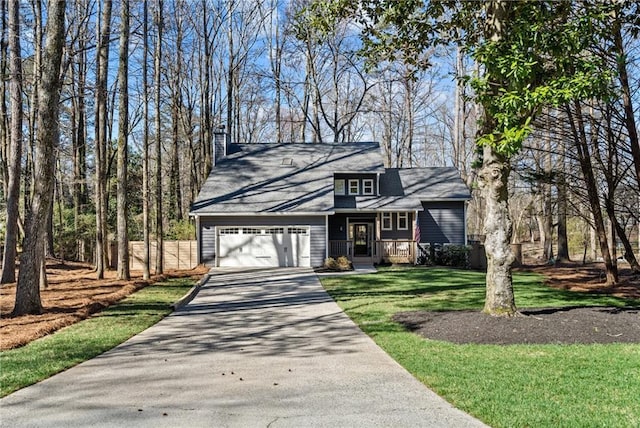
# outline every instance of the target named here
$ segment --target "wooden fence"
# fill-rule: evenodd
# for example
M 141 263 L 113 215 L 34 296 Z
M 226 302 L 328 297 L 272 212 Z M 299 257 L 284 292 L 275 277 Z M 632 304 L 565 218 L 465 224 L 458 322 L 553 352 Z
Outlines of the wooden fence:
M 197 266 L 197 241 L 164 241 L 163 246 L 163 270 L 183 270 L 192 269 Z M 142 270 L 144 258 L 144 241 L 129 241 L 130 265 L 130 270 Z M 150 270 L 155 272 L 157 247 L 156 242 L 150 242 Z M 112 264 L 115 264 L 117 257 L 117 243 L 112 242 L 111 247 L 112 256 L 111 258 Z

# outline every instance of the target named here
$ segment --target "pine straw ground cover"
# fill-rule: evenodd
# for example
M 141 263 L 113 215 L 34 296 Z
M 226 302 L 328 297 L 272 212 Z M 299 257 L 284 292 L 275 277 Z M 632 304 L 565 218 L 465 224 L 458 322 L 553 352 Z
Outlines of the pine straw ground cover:
M 133 271 L 131 281 L 116 280 L 116 271 L 106 271 L 104 279 L 98 281 L 92 267 L 87 264 L 67 261 L 63 263 L 49 259 L 47 266 L 48 288 L 41 290 L 41 298 L 44 309 L 43 314 L 14 317 L 9 316 L 13 308 L 15 297 L 15 284 L 5 284 L 0 289 L 0 351 L 16 348 L 84 319 L 119 301 L 136 291 L 150 284 L 170 278 L 193 277 L 197 280 L 209 270 L 205 267 L 182 271 L 169 271 L 162 275 L 155 275 L 148 281 L 142 280 L 142 273 Z

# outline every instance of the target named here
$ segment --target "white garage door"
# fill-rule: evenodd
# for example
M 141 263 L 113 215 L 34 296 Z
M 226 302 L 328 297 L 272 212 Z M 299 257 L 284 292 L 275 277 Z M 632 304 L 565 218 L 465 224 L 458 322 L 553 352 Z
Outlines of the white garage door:
M 308 226 L 268 227 L 255 227 L 217 227 L 218 265 L 222 267 L 285 267 L 310 266 L 310 231 Z

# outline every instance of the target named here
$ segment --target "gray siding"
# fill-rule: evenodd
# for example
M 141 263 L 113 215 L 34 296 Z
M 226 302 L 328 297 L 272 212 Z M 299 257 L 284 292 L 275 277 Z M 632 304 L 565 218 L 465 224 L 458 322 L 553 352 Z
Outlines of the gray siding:
M 203 217 L 200 219 L 201 235 L 201 245 L 200 262 L 210 266 L 215 266 L 215 257 L 216 245 L 215 226 L 221 226 L 310 226 L 310 258 L 311 266 L 321 266 L 324 262 L 326 254 L 326 235 L 325 216 L 239 216 L 235 217 Z
M 215 266 L 215 260 L 216 239 L 215 230 L 215 224 L 211 222 L 201 219 L 200 226 L 200 241 L 199 246 L 200 252 L 199 263 L 209 266 Z
M 465 240 L 465 229 L 464 206 L 465 202 L 461 201 L 453 202 L 421 202 L 425 211 L 419 212 L 419 220 L 422 243 L 439 243 L 464 244 Z

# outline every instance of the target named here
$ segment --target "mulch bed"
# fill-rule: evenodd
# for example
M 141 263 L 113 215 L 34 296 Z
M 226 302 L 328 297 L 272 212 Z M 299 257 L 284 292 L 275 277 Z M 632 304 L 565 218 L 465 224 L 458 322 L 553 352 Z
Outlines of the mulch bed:
M 506 345 L 515 344 L 549 344 L 640 343 L 640 308 L 594 307 L 577 307 L 573 308 L 559 308 L 529 309 L 521 311 L 522 316 L 503 318 L 492 317 L 479 311 L 457 311 L 435 312 L 418 311 L 398 313 L 394 316 L 394 320 L 406 326 L 409 330 L 429 339 L 446 341 L 459 344 L 469 343 Z
M 422 311 L 398 313 L 394 316 L 394 320 L 404 325 L 410 330 L 426 338 L 461 344 L 467 343 L 508 345 L 515 344 L 640 343 L 640 307 L 625 308 L 611 307 L 570 307 L 568 308 L 552 308 L 524 309 L 520 311 L 521 316 L 506 318 L 493 317 L 478 311 L 452 311 L 434 312 Z M 541 265 L 528 265 L 515 270 L 540 273 L 544 276 L 546 285 L 553 288 L 575 292 L 617 296 L 621 298 L 640 299 L 640 276 L 632 273 L 629 268 L 623 267 L 619 268 L 620 280 L 616 287 L 605 287 L 603 267 L 597 263 L 585 265 L 569 262 L 553 266 Z

